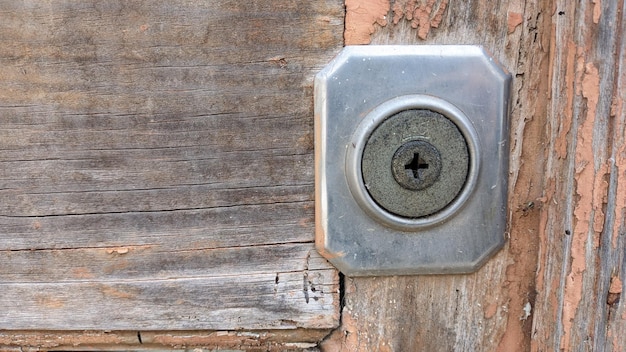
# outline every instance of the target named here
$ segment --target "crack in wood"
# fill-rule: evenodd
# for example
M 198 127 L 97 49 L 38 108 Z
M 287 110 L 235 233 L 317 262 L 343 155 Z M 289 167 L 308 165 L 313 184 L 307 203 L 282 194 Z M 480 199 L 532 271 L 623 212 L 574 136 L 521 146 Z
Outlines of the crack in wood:
M 311 203 L 311 200 L 305 200 L 303 201 L 279 202 L 268 202 L 250 203 L 231 205 L 204 207 L 195 207 L 171 209 L 149 210 L 140 210 L 118 211 L 99 212 L 79 213 L 53 214 L 29 215 L 10 215 L 0 214 L 0 218 L 27 218 L 25 219 L 34 218 L 43 218 L 66 217 L 77 217 L 96 216 L 111 215 L 128 214 L 153 213 L 189 212 L 207 210 L 224 209 L 228 209 L 246 207 L 251 207 L 264 205 L 291 204 L 300 204 Z
M 200 281 L 208 279 L 215 279 L 236 278 L 240 279 L 246 277 L 256 278 L 261 277 L 268 278 L 267 282 L 275 283 L 275 276 L 273 272 L 269 271 L 261 271 L 248 274 L 230 274 L 208 275 L 196 275 L 198 276 L 182 275 L 173 277 L 141 279 L 142 278 L 122 279 L 113 279 L 109 280 L 105 279 L 92 280 L 88 279 L 82 280 L 45 281 L 29 282 L 0 282 L 0 287 L 17 286 L 31 287 L 34 289 L 38 286 L 55 286 L 60 288 L 69 285 L 102 284 L 129 284 L 152 283 L 178 282 L 195 281 Z M 312 269 L 308 272 L 317 273 L 332 273 L 337 270 L 333 267 Z M 308 273 L 303 270 L 282 271 L 280 274 L 295 274 Z M 308 286 L 300 290 L 308 297 Z M 335 287 L 335 284 L 328 284 L 329 287 Z M 250 296 L 259 295 L 250 292 Z M 242 291 L 241 296 L 245 296 Z M 306 286 L 309 284 L 307 279 Z M 295 283 L 295 280 L 289 280 Z M 292 299 L 299 299 L 297 298 L 289 298 Z
M 313 186 L 313 183 L 304 183 L 285 185 L 269 185 L 265 186 L 261 185 L 257 186 L 231 187 L 224 187 L 224 182 L 216 182 L 214 183 L 183 183 L 178 185 L 174 185 L 166 187 L 140 188 L 124 189 L 100 189 L 78 190 L 57 191 L 43 192 L 21 192 L 21 194 L 28 195 L 40 195 L 63 194 L 81 194 L 85 193 L 89 194 L 94 193 L 119 193 L 130 192 L 128 193 L 151 191 L 166 191 L 207 186 L 219 185 L 214 189 L 221 191 L 237 191 L 270 190 L 299 189 L 305 187 L 309 188 Z M 11 188 L 0 189 L 0 191 L 21 191 L 21 189 Z M 208 187 L 209 190 L 214 188 Z

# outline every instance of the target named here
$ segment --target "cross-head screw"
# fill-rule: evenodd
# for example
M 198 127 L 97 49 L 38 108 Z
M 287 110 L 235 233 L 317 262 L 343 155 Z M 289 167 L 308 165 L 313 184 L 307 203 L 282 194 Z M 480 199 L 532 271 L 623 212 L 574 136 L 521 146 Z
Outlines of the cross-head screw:
M 393 157 L 391 166 L 394 178 L 403 187 L 410 190 L 421 190 L 429 187 L 436 182 L 439 177 L 441 170 L 441 157 L 438 150 L 434 146 L 427 142 L 422 140 L 413 140 L 404 144 L 398 148 Z

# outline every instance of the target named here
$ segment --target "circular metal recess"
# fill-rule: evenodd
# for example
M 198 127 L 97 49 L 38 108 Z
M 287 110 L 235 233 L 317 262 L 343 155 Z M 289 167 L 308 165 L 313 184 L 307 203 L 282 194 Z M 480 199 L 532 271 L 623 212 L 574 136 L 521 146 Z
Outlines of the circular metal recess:
M 479 162 L 478 137 L 470 122 L 461 110 L 442 99 L 425 95 L 408 95 L 392 99 L 374 108 L 361 122 L 354 133 L 346 157 L 346 175 L 349 188 L 358 204 L 371 216 L 387 226 L 404 231 L 413 231 L 443 222 L 461 208 L 472 192 L 476 184 L 479 170 Z M 441 155 L 441 171 L 437 180 L 430 186 L 418 191 L 407 189 L 395 180 L 393 173 L 393 156 L 404 146 L 413 141 L 421 141 L 432 145 Z M 383 157 L 377 157 L 372 152 L 372 157 L 364 155 L 368 141 L 385 122 L 389 122 L 393 125 L 407 123 L 408 133 L 400 133 L 396 136 L 391 132 L 394 141 Z M 417 109 L 421 114 L 429 115 L 439 122 L 428 122 L 447 132 L 435 131 L 436 139 L 420 130 L 420 122 L 408 123 Z M 380 194 L 387 193 L 391 189 L 404 193 L 411 205 L 407 207 L 395 199 Z M 375 160 L 380 165 L 373 168 L 374 172 L 385 169 L 385 175 L 366 176 L 367 183 L 363 177 L 371 171 L 362 171 L 371 167 L 370 160 Z M 373 179 L 384 179 L 387 185 L 382 187 L 381 191 L 375 191 L 376 195 L 370 194 L 374 185 L 370 185 Z M 430 198 L 423 201 L 424 206 L 419 205 L 422 201 L 413 196 L 415 192 L 428 193 Z M 467 165 L 467 169 L 453 167 L 454 160 Z M 440 193 L 450 183 L 458 186 L 453 187 Z M 445 146 L 451 140 L 456 141 L 454 147 Z M 469 160 L 463 157 L 463 143 Z M 395 126 L 389 130 L 400 131 L 402 127 Z M 454 136 L 454 130 L 463 138 L 445 136 Z M 454 153 L 459 153 L 461 159 L 453 157 Z M 416 162 L 419 170 L 419 156 Z M 441 194 L 447 194 L 439 199 Z M 393 181 L 394 186 L 389 186 Z
M 419 218 L 434 214 L 444 208 L 456 198 L 466 181 L 469 169 L 469 153 L 464 136 L 452 121 L 441 114 L 430 110 L 412 109 L 399 112 L 384 120 L 370 135 L 363 151 L 361 168 L 364 185 L 370 196 L 384 210 L 406 218 Z

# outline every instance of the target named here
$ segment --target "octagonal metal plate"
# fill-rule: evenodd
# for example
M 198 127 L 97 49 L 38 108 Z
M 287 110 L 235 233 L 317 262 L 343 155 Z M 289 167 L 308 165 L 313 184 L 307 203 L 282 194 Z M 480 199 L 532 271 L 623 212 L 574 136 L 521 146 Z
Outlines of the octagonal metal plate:
M 511 77 L 482 47 L 461 45 L 425 46 L 348 46 L 315 77 L 316 237 L 317 250 L 345 274 L 354 276 L 462 273 L 475 272 L 487 259 L 501 248 L 505 241 L 508 162 L 508 108 Z M 387 117 L 399 111 L 413 108 L 437 111 L 450 118 L 460 129 L 468 141 L 471 157 L 470 175 L 459 197 L 443 210 L 426 218 L 410 219 L 395 216 L 377 208 L 363 189 L 360 167 L 360 149 L 373 129 Z

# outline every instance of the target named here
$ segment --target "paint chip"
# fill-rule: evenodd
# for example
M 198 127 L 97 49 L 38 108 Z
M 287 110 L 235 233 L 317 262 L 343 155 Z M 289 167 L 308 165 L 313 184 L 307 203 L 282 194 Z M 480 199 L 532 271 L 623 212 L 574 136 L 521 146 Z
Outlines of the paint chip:
M 448 0 L 427 0 L 424 4 L 424 1 L 412 0 L 396 0 L 393 5 L 392 9 L 394 14 L 393 19 L 393 24 L 398 24 L 400 20 L 404 18 L 411 23 L 411 27 L 417 30 L 417 34 L 420 39 L 424 40 L 427 38 L 431 28 L 438 28 L 443 19 L 444 13 L 448 5 Z
M 509 34 L 514 32 L 517 27 L 523 23 L 523 17 L 521 13 L 509 12 L 508 15 L 508 32 Z
M 345 44 L 350 45 L 369 44 L 371 40 L 370 35 L 374 33 L 376 23 L 380 26 L 386 26 L 388 22 L 386 18 L 390 8 L 389 0 L 345 0 L 346 9 L 345 28 L 344 36 Z

